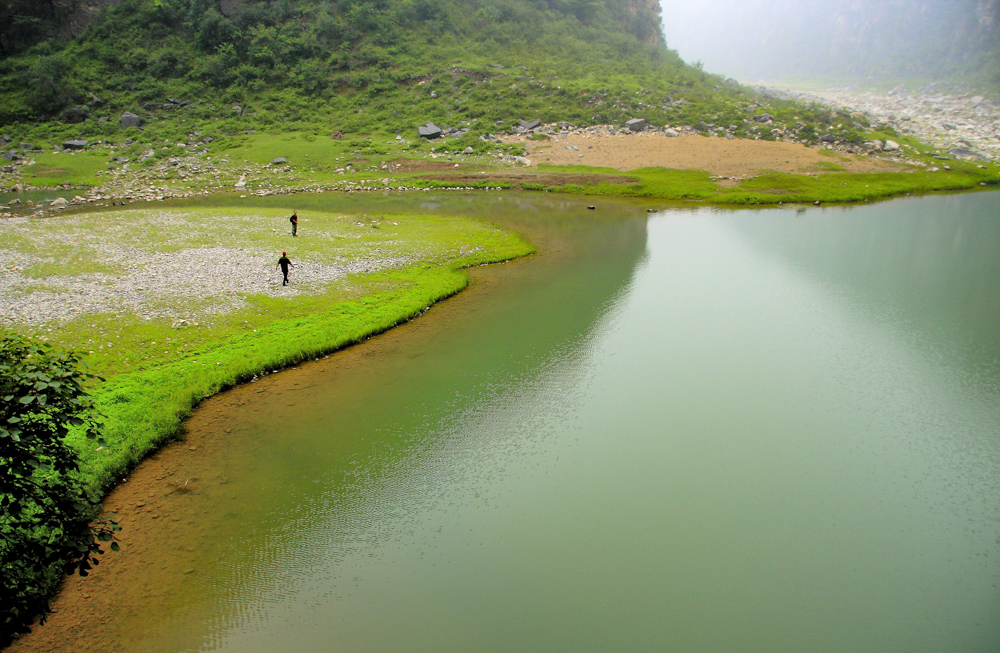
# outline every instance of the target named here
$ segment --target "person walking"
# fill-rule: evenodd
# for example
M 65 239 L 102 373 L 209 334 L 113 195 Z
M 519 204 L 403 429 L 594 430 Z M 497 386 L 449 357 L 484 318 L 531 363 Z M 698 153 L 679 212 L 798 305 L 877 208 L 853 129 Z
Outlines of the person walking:
M 289 219 L 292 226 L 292 237 L 297 236 L 297 229 L 298 221 L 297 210 L 293 210 L 293 214 Z
M 276 266 L 276 270 L 280 267 L 283 274 L 283 281 L 282 285 L 284 286 L 288 285 L 288 279 L 289 267 L 295 268 L 294 265 L 287 256 L 286 252 L 283 251 L 281 256 L 278 261 Z

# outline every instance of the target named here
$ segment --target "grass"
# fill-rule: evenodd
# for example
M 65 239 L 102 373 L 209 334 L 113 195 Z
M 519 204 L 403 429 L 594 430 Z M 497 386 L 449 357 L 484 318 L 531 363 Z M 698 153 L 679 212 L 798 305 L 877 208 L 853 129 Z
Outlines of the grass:
M 961 161 L 949 161 L 952 170 L 927 171 L 920 169 L 910 172 L 882 173 L 853 173 L 839 172 L 840 166 L 829 161 L 826 167 L 830 172 L 812 175 L 805 175 L 771 172 L 743 181 L 731 188 L 719 187 L 705 171 L 647 168 L 629 171 L 625 174 L 640 179 L 637 184 L 600 183 L 592 185 L 524 185 L 525 189 L 602 196 L 637 197 L 676 200 L 698 200 L 725 205 L 796 203 L 852 203 L 912 194 L 965 190 L 1000 184 L 1000 167 L 994 164 L 982 168 L 975 164 Z M 538 166 L 549 172 L 607 174 L 620 172 L 603 168 L 589 168 L 585 166 Z
M 291 208 L 254 211 L 212 208 L 165 211 L 118 211 L 61 216 L 0 231 L 0 247 L 22 255 L 47 257 L 26 268 L 33 280 L 46 268 L 56 273 L 26 284 L 17 301 L 32 302 L 32 292 L 60 292 L 56 281 L 68 282 L 101 266 L 95 243 L 133 253 L 131 257 L 169 257 L 183 251 L 223 244 L 230 250 L 243 248 L 248 252 L 289 250 L 296 262 L 312 267 L 380 257 L 393 263 L 376 271 L 343 276 L 309 286 L 294 296 L 245 293 L 237 300 L 176 294 L 136 310 L 124 308 L 80 315 L 69 322 L 36 325 L 27 331 L 56 345 L 83 350 L 89 367 L 107 380 L 93 389 L 96 402 L 106 418 L 103 433 L 108 446 L 99 449 L 83 438 L 75 439 L 88 480 L 101 490 L 115 483 L 148 453 L 181 433 L 183 420 L 200 400 L 259 375 L 342 348 L 418 315 L 430 305 L 463 289 L 468 279 L 462 268 L 528 255 L 534 248 L 513 234 L 468 218 L 418 215 L 344 215 L 304 213 L 299 227 L 303 236 L 291 241 L 284 226 Z M 188 319 L 182 324 L 167 316 L 156 317 L 163 308 Z

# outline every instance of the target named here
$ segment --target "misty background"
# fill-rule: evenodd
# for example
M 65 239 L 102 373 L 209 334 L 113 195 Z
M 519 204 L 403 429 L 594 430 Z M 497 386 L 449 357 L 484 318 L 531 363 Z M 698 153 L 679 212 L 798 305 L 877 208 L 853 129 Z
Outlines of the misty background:
M 944 81 L 1000 93 L 1000 0 L 660 0 L 667 46 L 691 63 L 702 62 L 706 71 L 736 78 L 742 82 L 810 82 L 873 85 Z

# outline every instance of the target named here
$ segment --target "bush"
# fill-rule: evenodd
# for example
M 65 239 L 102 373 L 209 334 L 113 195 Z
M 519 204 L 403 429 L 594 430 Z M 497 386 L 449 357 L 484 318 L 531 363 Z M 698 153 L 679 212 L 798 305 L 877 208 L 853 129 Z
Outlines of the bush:
M 94 376 L 79 371 L 79 358 L 73 353 L 54 354 L 49 347 L 4 331 L 0 335 L 0 525 L 0 606 L 0 648 L 9 644 L 14 634 L 27 632 L 30 620 L 49 611 L 47 599 L 63 572 L 87 575 L 106 541 L 117 551 L 114 533 L 119 527 L 108 520 L 91 527 L 90 522 L 96 515 L 100 504 L 80 479 L 77 454 L 64 440 L 72 428 L 96 439 L 99 418 L 82 385 Z

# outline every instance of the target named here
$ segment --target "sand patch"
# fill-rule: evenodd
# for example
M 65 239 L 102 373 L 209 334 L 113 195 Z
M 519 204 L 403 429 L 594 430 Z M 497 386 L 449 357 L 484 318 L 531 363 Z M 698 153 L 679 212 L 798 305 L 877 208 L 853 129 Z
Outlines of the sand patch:
M 636 134 L 559 134 L 542 141 L 527 141 L 524 135 L 509 136 L 504 141 L 524 143 L 533 166 L 545 163 L 556 165 L 582 165 L 613 168 L 624 171 L 648 167 L 705 170 L 716 176 L 747 178 L 769 171 L 803 174 L 815 174 L 828 171 L 832 162 L 848 172 L 861 173 L 890 172 L 905 170 L 906 166 L 862 155 L 848 155 L 790 143 L 689 135 L 669 137 L 655 131 Z

